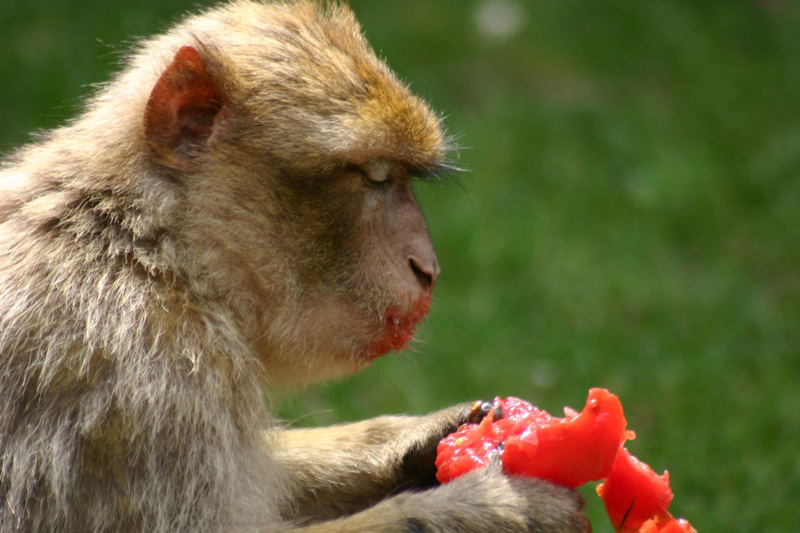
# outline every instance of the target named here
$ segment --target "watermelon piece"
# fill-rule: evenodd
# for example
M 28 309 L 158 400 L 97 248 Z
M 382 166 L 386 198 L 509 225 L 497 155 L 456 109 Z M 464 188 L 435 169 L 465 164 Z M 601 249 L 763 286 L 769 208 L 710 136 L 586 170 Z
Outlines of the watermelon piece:
M 645 522 L 666 512 L 673 497 L 669 484 L 669 473 L 665 472 L 659 476 L 649 466 L 632 455 L 626 448 L 622 448 L 616 457 L 606 478 L 596 489 L 597 493 L 604 502 L 609 517 L 616 530 L 626 532 L 639 530 Z
M 625 430 L 626 422 L 619 398 L 605 389 L 593 388 L 589 392 L 585 406 L 580 413 L 565 408 L 565 418 L 554 418 L 542 424 L 531 425 L 519 435 L 511 435 L 506 439 L 503 460 L 504 470 L 509 473 L 545 479 L 561 485 L 576 488 L 588 482 L 603 479 L 610 469 L 620 447 L 625 440 L 633 437 L 633 433 Z
M 444 483 L 470 470 L 484 466 L 496 457 L 501 457 L 504 470 L 511 474 L 536 477 L 574 488 L 592 480 L 602 479 L 609 470 L 622 443 L 634 434 L 625 430 L 626 422 L 619 398 L 605 389 L 593 388 L 589 392 L 585 406 L 580 413 L 565 407 L 565 418 L 555 417 L 518 398 L 494 399 L 504 415 L 497 421 L 491 411 L 479 424 L 466 424 L 440 442 L 437 451 L 437 479 Z
M 441 441 L 438 445 L 436 463 L 438 480 L 443 483 L 451 480 L 467 472 L 487 465 L 492 459 L 500 457 L 503 447 L 503 443 L 507 436 L 524 432 L 531 424 L 546 423 L 552 418 L 548 413 L 535 407 L 521 399 L 511 397 L 504 399 L 497 397 L 493 403 L 502 413 L 502 418 L 494 420 L 494 411 L 490 411 L 479 424 L 464 424 L 456 431 Z
M 626 420 L 618 397 L 603 388 L 594 388 L 589 391 L 586 404 L 580 413 L 565 407 L 565 417 L 559 419 L 519 398 L 495 398 L 494 407 L 479 423 L 464 424 L 457 431 L 440 441 L 436 456 L 437 480 L 445 483 L 467 472 L 487 465 L 492 461 L 501 461 L 505 473 L 540 478 L 575 489 L 589 481 L 605 479 L 595 490 L 603 500 L 610 520 L 618 533 L 697 533 L 687 520 L 673 518 L 667 510 L 673 497 L 667 471 L 659 476 L 645 463 L 634 457 L 624 446 L 625 440 L 634 438 L 636 434 L 625 429 Z M 498 411 L 501 418 L 495 419 Z
M 697 533 L 690 523 L 684 519 L 674 519 L 668 511 L 673 495 L 669 482 L 669 475 L 667 471 L 658 476 L 647 464 L 639 460 L 623 447 L 617 455 L 605 480 L 596 487 L 596 492 L 604 502 L 607 514 L 618 533 Z

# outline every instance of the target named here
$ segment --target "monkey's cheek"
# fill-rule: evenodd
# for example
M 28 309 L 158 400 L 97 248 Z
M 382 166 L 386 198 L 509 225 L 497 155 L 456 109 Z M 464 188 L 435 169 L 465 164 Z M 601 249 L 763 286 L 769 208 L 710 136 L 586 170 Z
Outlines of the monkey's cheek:
M 429 291 L 421 295 L 406 311 L 395 305 L 389 306 L 384 313 L 382 336 L 367 347 L 367 357 L 371 360 L 394 351 L 402 350 L 408 342 L 414 339 L 414 331 L 416 326 L 427 314 L 430 307 L 431 295 Z

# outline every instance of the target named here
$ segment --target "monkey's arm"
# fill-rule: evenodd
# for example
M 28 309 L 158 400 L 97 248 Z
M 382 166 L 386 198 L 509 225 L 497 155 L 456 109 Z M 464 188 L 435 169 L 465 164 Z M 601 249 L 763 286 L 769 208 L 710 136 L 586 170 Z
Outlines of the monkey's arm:
M 438 442 L 464 422 L 471 411 L 470 404 L 462 404 L 424 416 L 384 416 L 360 422 L 320 428 L 287 430 L 280 433 L 276 454 L 278 461 L 286 468 L 291 492 L 283 515 L 290 520 L 299 517 L 317 521 L 345 516 L 369 507 L 391 494 L 408 489 L 424 489 L 436 485 L 434 460 Z
M 540 480 L 505 476 L 497 464 L 466 474 L 444 485 L 420 492 L 406 492 L 387 499 L 364 511 L 351 516 L 290 530 L 295 533 L 367 532 L 378 531 L 386 533 L 409 533 L 461 531 L 475 533 L 586 533 L 592 530 L 582 511 L 583 501 L 576 491 Z
M 443 486 L 436 486 L 434 463 L 437 443 L 470 417 L 477 416 L 472 405 L 462 404 L 421 417 L 390 416 L 324 428 L 290 430 L 282 433 L 277 457 L 288 470 L 290 481 L 289 503 L 284 507 L 284 517 L 290 522 L 308 524 L 298 530 L 309 533 L 322 533 L 338 531 L 446 531 L 459 530 L 479 532 L 514 531 L 589 531 L 588 523 L 582 513 L 582 500 L 577 492 L 539 480 L 507 477 L 497 465 L 467 474 Z

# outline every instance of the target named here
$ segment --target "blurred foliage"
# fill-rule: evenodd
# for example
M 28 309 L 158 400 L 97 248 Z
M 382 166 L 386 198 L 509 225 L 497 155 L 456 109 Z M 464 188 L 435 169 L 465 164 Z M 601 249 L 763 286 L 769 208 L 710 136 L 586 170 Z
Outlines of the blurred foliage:
M 424 412 L 462 400 L 516 394 L 556 413 L 563 404 L 580 407 L 590 386 L 606 386 L 621 396 L 632 428 L 640 435 L 629 447 L 657 469 L 669 467 L 676 497 L 672 508 L 702 531 L 797 531 L 800 513 L 800 201 L 800 6 L 787 0 L 665 0 L 658 2 L 547 0 L 407 0 L 402 3 L 353 0 L 353 6 L 376 50 L 442 114 L 459 150 L 452 157 L 468 174 L 418 188 L 444 270 L 429 319 L 413 351 L 386 357 L 355 377 L 274 400 L 285 418 L 298 425 L 335 422 L 389 412 Z M 0 1 L 0 95 L 4 104 L 0 124 L 0 152 L 25 141 L 30 130 L 55 126 L 76 112 L 87 85 L 105 80 L 132 37 L 159 31 L 191 5 L 176 1 Z M 589 487 L 586 494 L 595 531 L 612 531 Z

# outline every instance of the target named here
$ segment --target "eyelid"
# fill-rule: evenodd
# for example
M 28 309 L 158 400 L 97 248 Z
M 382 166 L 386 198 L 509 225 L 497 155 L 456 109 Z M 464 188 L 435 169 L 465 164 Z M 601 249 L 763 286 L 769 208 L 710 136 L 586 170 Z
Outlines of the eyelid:
M 361 170 L 367 179 L 372 182 L 378 184 L 382 184 L 388 182 L 391 177 L 391 166 L 389 162 L 385 160 L 380 159 L 378 160 L 370 161 L 362 166 Z

